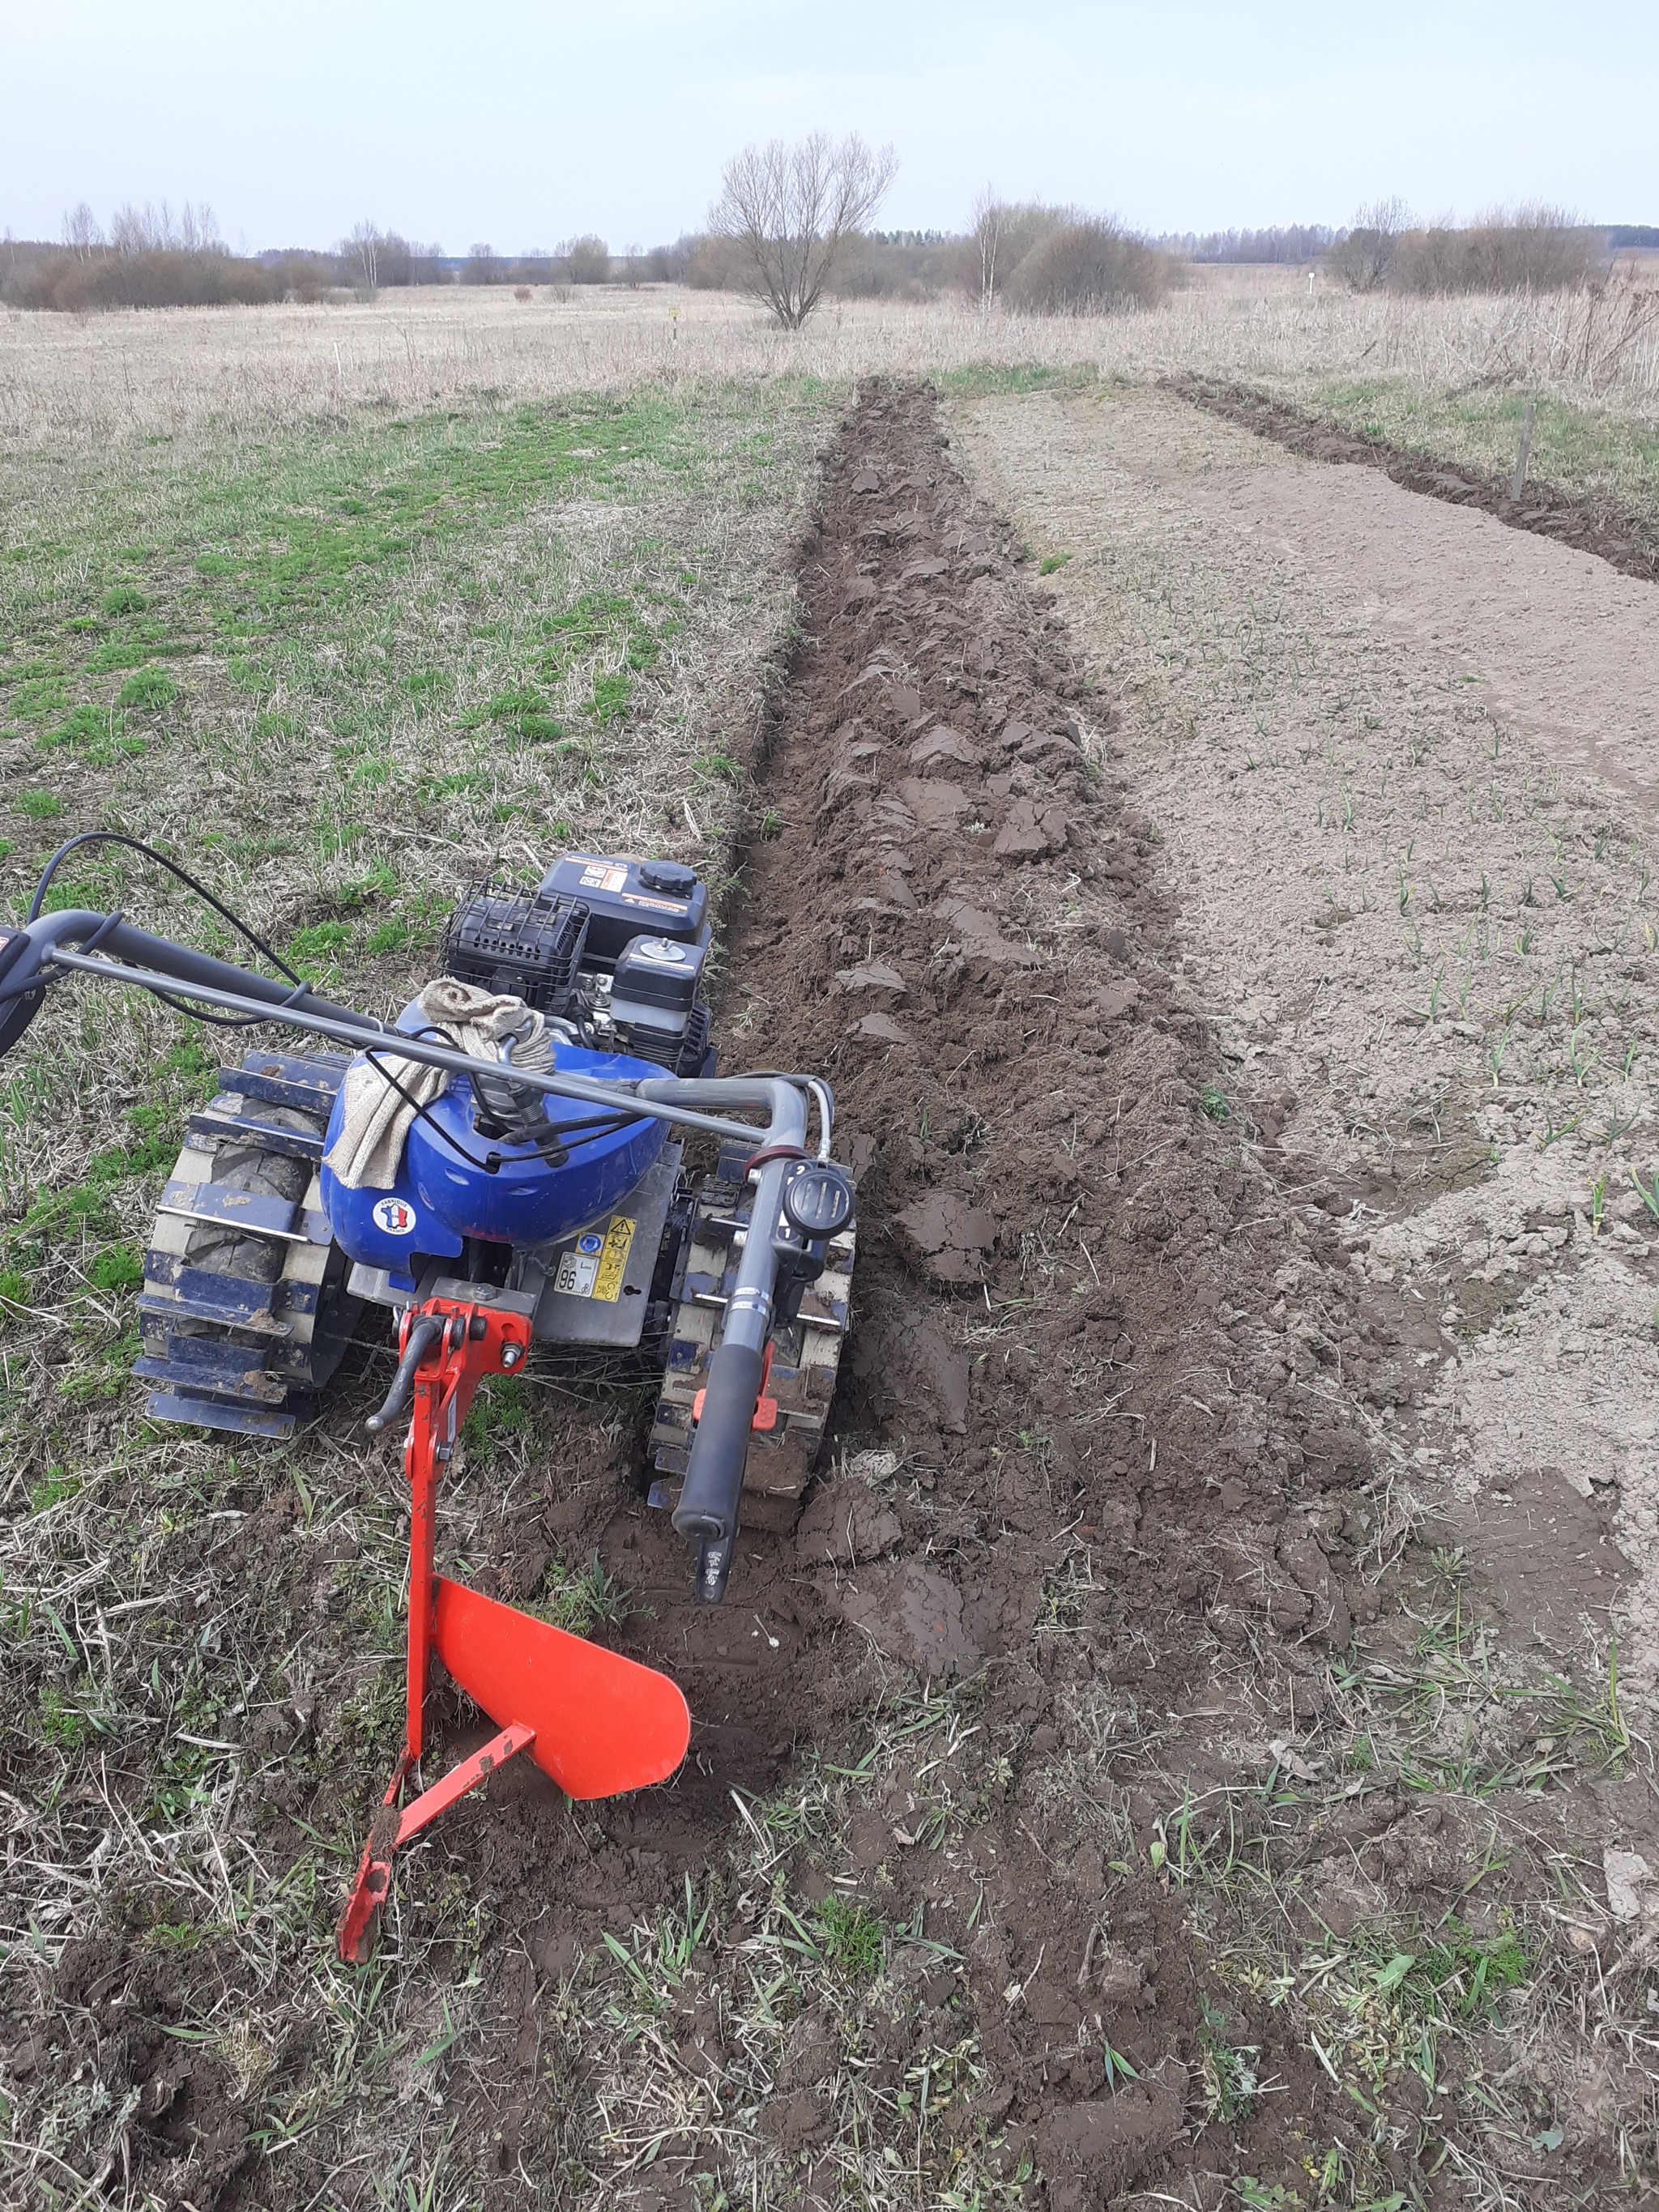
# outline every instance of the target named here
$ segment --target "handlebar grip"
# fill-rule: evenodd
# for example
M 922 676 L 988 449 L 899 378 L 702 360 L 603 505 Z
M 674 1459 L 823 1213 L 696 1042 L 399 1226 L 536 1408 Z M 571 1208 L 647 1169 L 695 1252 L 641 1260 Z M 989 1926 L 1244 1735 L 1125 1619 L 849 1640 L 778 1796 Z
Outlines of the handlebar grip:
M 32 982 L 40 964 L 39 951 L 27 930 L 0 932 L 0 981 L 9 976 L 9 986 L 0 990 L 0 1057 L 23 1034 L 37 1012 L 44 997 L 44 989 Z
M 694 1437 L 686 1476 L 672 1518 L 678 1533 L 707 1541 L 727 1541 L 736 1532 L 743 1476 L 763 1371 L 764 1352 L 725 1340 L 717 1347 L 709 1364 L 702 1413 Z

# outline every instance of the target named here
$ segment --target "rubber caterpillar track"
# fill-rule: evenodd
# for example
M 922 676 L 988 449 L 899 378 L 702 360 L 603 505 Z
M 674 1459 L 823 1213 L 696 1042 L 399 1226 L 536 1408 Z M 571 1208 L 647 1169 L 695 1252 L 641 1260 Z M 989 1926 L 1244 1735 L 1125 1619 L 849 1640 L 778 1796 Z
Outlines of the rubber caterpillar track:
M 187 1140 L 164 1193 L 145 1262 L 145 1282 L 139 1303 L 143 1352 L 134 1371 L 158 1385 L 147 1403 L 150 1417 L 276 1440 L 286 1438 L 337 1369 L 362 1311 L 344 1286 L 349 1261 L 334 1243 L 317 1182 L 328 1121 L 349 1061 L 343 1055 L 300 1056 L 252 1052 L 238 1070 L 221 1069 L 219 1093 L 189 1121 Z

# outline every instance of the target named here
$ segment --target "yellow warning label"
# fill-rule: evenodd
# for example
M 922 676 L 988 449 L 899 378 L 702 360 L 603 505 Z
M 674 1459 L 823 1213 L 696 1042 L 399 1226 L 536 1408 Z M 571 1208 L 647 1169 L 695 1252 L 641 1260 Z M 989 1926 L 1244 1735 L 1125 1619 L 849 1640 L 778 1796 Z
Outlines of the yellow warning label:
M 592 1294 L 597 1299 L 612 1303 L 618 1299 L 623 1291 L 624 1270 L 637 1224 L 634 1219 L 618 1215 L 611 1217 Z

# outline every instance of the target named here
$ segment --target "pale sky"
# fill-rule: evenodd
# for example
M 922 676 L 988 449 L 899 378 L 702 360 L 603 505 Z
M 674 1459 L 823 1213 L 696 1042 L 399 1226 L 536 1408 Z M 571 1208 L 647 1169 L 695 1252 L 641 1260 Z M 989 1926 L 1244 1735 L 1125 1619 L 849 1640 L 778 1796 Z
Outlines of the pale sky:
M 582 8 L 562 0 L 0 0 L 0 231 L 55 238 L 66 208 L 85 198 L 103 222 L 121 200 L 210 203 L 232 246 L 329 245 L 363 217 L 459 253 L 481 240 L 507 253 L 595 230 L 617 249 L 701 227 L 724 160 L 749 140 L 851 130 L 896 146 L 902 165 L 882 226 L 960 228 L 978 188 L 1110 210 L 1153 232 L 1350 220 L 1360 201 L 1399 193 L 1419 216 L 1469 216 L 1494 203 L 1546 199 L 1597 221 L 1659 222 L 1659 0 L 1569 7 L 1534 0 L 1161 0 L 1158 5 L 988 0 L 624 0 Z

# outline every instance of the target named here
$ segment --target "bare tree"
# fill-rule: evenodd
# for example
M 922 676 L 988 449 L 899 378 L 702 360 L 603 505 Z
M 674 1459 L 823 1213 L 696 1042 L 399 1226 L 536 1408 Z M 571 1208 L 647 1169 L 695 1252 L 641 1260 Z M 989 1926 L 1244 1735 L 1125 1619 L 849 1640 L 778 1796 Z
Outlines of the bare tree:
M 1410 213 L 1404 201 L 1396 197 L 1365 204 L 1358 210 L 1352 228 L 1331 248 L 1327 264 L 1354 292 L 1370 292 L 1385 283 L 1400 241 L 1410 225 Z
M 584 234 L 568 241 L 562 249 L 571 282 L 582 284 L 603 284 L 610 280 L 611 256 L 607 241 L 595 234 Z
M 64 246 L 77 259 L 88 260 L 104 244 L 103 234 L 88 204 L 84 199 L 64 216 L 63 234 Z
M 898 165 L 890 145 L 873 152 L 856 133 L 838 143 L 819 131 L 793 148 L 775 140 L 762 149 L 751 145 L 728 164 L 709 219 L 712 232 L 732 243 L 744 273 L 744 288 L 764 301 L 784 329 L 799 330 L 811 315 L 844 241 L 863 228 L 884 197 Z
M 379 289 L 383 237 L 377 223 L 366 220 L 360 222 L 338 246 L 339 257 L 357 289 L 372 297 Z
M 1006 210 L 996 196 L 994 187 L 988 183 L 973 204 L 970 239 L 979 255 L 981 313 L 988 315 L 994 303 L 998 274 L 998 259 L 1006 226 Z

